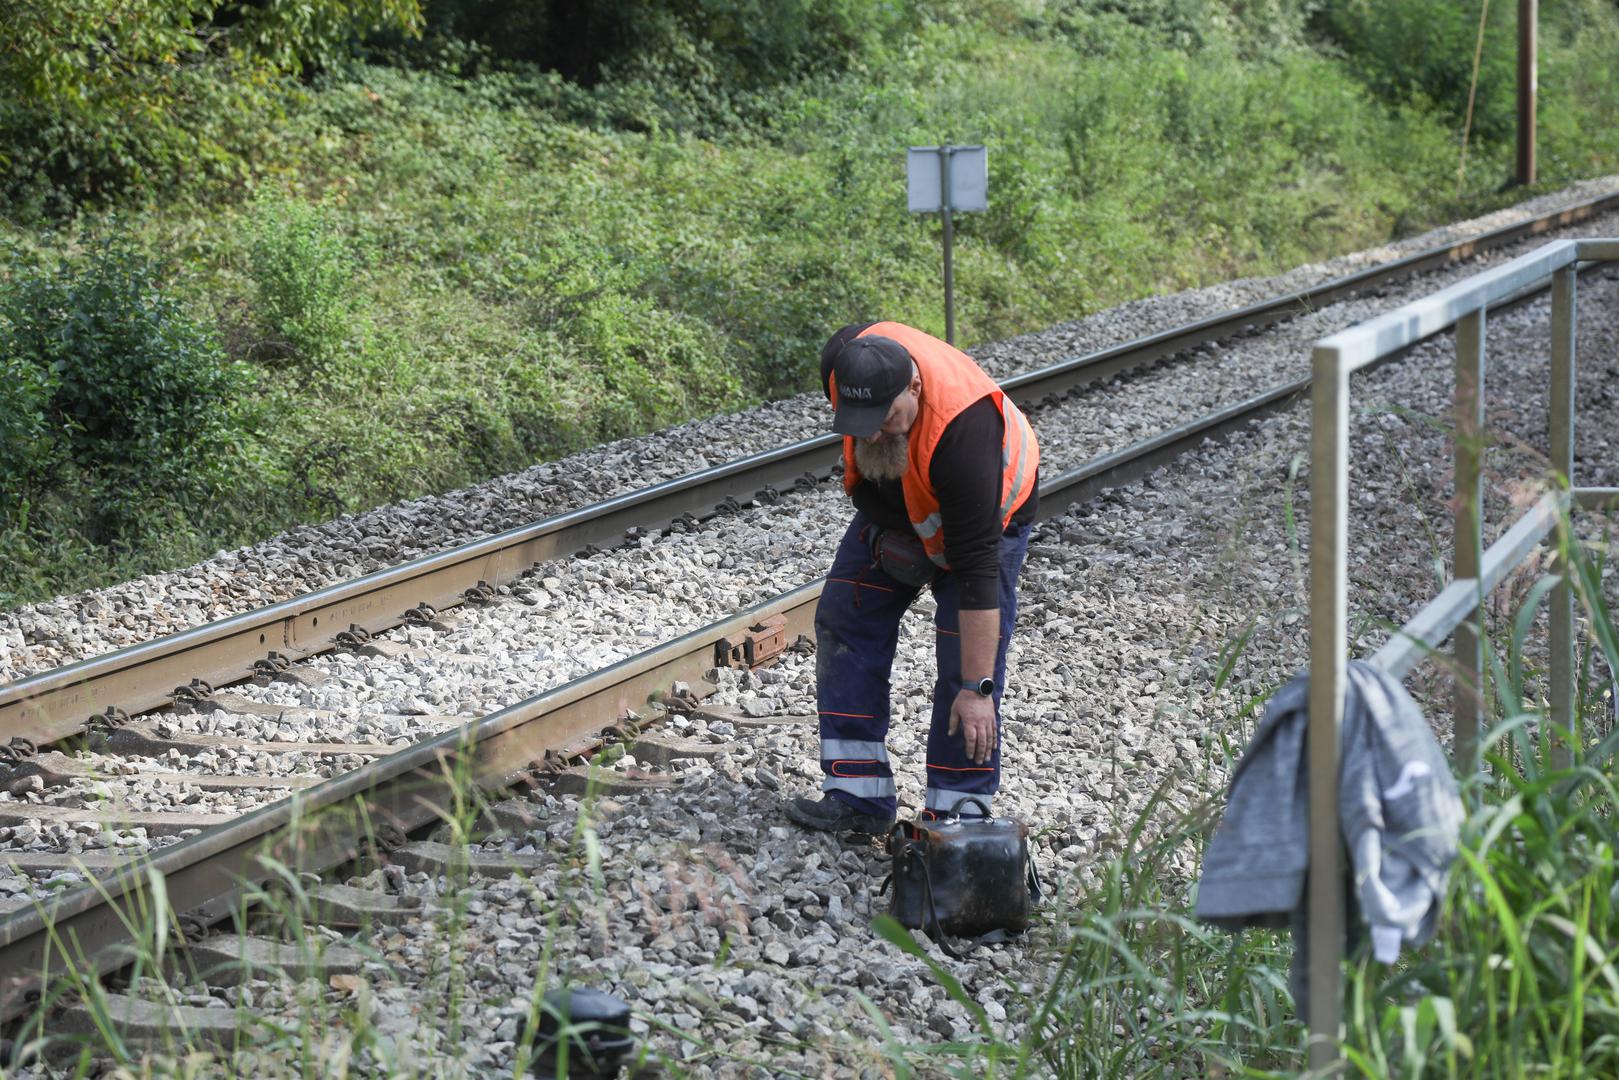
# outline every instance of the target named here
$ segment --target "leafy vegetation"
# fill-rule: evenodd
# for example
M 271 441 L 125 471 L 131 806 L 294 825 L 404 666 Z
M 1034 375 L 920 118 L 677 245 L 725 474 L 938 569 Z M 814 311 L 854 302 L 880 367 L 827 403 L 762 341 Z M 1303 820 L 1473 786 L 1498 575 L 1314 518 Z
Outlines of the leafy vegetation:
M 130 196 L 166 196 L 198 183 L 224 191 L 249 180 L 263 137 L 281 115 L 286 75 L 343 58 L 355 33 L 370 30 L 416 31 L 420 21 L 416 0 L 279 0 L 249 4 L 238 0 L 0 0 L 0 194 L 36 212 L 64 214 L 83 201 L 103 203 Z
M 1516 39 L 1513 25 L 1504 19 L 1481 20 L 1482 8 L 1428 0 L 1416 0 L 1396 5 L 1374 4 L 1361 0 L 1322 6 L 1314 16 L 1325 37 L 1341 50 L 1357 75 L 1379 99 L 1393 105 L 1410 103 L 1445 116 L 1458 128 L 1466 121 L 1470 102 L 1476 103 L 1472 117 L 1474 133 L 1488 141 L 1514 138 L 1515 118 Z M 1478 60 L 1475 91 L 1474 61 Z
M 59 376 L 8 354 L 6 456 L 0 468 L 0 603 L 14 603 L 187 560 L 313 518 L 474 481 L 605 439 L 806 389 L 824 335 L 849 320 L 888 316 L 941 332 L 937 222 L 904 212 L 902 147 L 948 139 L 990 146 L 990 210 L 957 219 L 958 318 L 968 345 L 1072 318 L 1142 295 L 1283 268 L 1500 204 L 1510 160 L 1511 79 L 1501 76 L 1513 12 L 1492 7 L 1464 187 L 1455 184 L 1477 13 L 1406 0 L 1389 10 L 1282 0 L 1108 0 L 1104 2 L 639 0 L 593 5 L 462 0 L 231 4 L 47 0 L 0 21 L 0 181 L 8 201 L 0 239 L 69 273 L 106 245 L 141 259 L 169 302 L 218 341 L 231 374 L 222 413 L 240 451 L 227 489 L 129 471 L 128 510 L 111 533 L 47 460 L 75 437 L 39 402 Z M 1619 12 L 1598 0 L 1543 10 L 1540 162 L 1547 187 L 1619 165 Z
M 233 474 L 240 413 L 232 383 L 233 369 L 211 330 L 162 289 L 158 271 L 149 258 L 120 240 L 101 240 L 79 261 L 49 261 L 15 251 L 4 268 L 8 286 L 0 295 L 0 354 L 6 357 L 4 445 L 15 450 L 0 478 L 11 511 L 4 520 L 24 522 L 32 510 L 45 528 L 72 522 L 86 541 L 99 547 L 129 543 L 156 517 L 183 518 L 186 508 L 213 500 Z
M 253 309 L 259 338 L 245 349 L 250 358 L 271 362 L 285 360 L 296 366 L 305 377 L 339 375 L 347 356 L 363 352 L 366 342 L 366 296 L 350 289 L 360 262 L 354 246 L 338 233 L 330 208 L 289 200 L 266 200 L 256 207 L 248 225 L 250 273 L 253 279 Z

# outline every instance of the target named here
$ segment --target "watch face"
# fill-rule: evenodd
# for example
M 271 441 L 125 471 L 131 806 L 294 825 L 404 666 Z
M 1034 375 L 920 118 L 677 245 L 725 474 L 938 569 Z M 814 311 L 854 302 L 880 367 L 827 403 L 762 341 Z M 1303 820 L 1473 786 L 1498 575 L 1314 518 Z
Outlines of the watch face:
M 995 684 L 993 679 L 989 678 L 984 678 L 978 682 L 976 689 L 980 695 L 987 697 L 992 696 L 995 689 Z

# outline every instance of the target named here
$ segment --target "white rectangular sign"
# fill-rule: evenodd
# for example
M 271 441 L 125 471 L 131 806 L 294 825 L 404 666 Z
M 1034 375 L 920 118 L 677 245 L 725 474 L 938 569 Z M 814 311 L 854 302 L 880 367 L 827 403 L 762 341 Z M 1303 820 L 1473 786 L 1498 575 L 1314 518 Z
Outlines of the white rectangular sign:
M 949 195 L 948 208 L 953 212 L 987 210 L 987 150 L 985 146 L 910 147 L 908 151 L 908 208 L 912 213 L 939 212 L 945 208 L 941 171 L 942 162 L 947 153 L 949 159 Z

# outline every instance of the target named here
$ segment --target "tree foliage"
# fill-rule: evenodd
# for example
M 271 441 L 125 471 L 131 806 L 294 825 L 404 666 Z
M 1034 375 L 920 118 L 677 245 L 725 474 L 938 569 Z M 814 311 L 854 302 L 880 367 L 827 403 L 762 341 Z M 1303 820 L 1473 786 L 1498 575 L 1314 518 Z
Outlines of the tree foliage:
M 1346 0 L 1323 5 L 1316 11 L 1315 27 L 1347 57 L 1357 74 L 1380 99 L 1392 104 L 1430 108 L 1451 119 L 1459 130 L 1467 117 L 1470 93 L 1473 99 L 1472 134 L 1489 141 L 1509 137 L 1514 126 L 1515 28 L 1513 4 L 1497 4 L 1487 9 L 1481 54 L 1478 50 L 1481 17 L 1487 8 L 1480 2 L 1458 4 L 1450 0 L 1402 0 L 1398 3 Z M 1476 89 L 1472 84 L 1475 54 L 1480 58 Z
M 0 76 L 8 89 L 40 104 L 88 106 L 109 91 L 138 82 L 154 68 L 170 67 L 210 53 L 225 53 L 284 73 L 331 63 L 357 34 L 388 28 L 411 32 L 420 28 L 419 0 L 261 0 L 255 4 L 232 0 L 0 0 Z
M 436 31 L 481 43 L 499 57 L 535 63 L 588 87 L 606 78 L 631 76 L 673 65 L 734 88 L 755 89 L 812 74 L 840 71 L 868 56 L 873 42 L 917 23 L 916 3 L 899 0 L 548 0 L 519 5 L 496 0 L 443 0 L 428 11 Z M 702 58 L 701 72 L 689 62 Z
M 847 321 L 887 316 L 940 332 L 937 221 L 905 212 L 902 147 L 948 139 L 990 146 L 990 208 L 956 222 L 958 307 L 968 342 L 993 340 L 1152 293 L 1276 270 L 1503 205 L 1512 142 L 1487 136 L 1501 90 L 1490 36 L 1464 191 L 1453 180 L 1478 13 L 1422 0 L 1326 5 L 1314 0 L 440 0 L 415 4 L 196 0 L 0 0 L 0 201 L 0 392 L 0 603 L 187 562 L 300 522 L 480 480 L 591 444 L 807 388 L 828 330 Z M 1542 5 L 1540 160 L 1548 184 L 1614 171 L 1619 115 L 1619 11 L 1610 0 Z M 38 228 L 18 195 L 75 217 L 75 231 Z M 103 256 L 96 237 L 123 236 L 148 258 Z M 1490 35 L 1511 31 L 1511 6 L 1491 5 Z M 6 238 L 42 257 L 7 256 Z
M 0 0 L 0 190 L 15 204 L 63 212 L 79 202 L 171 186 L 188 174 L 238 180 L 252 157 L 256 137 L 243 117 L 272 118 L 279 114 L 277 95 L 283 78 L 332 63 L 359 34 L 382 29 L 416 33 L 422 20 L 416 0 Z

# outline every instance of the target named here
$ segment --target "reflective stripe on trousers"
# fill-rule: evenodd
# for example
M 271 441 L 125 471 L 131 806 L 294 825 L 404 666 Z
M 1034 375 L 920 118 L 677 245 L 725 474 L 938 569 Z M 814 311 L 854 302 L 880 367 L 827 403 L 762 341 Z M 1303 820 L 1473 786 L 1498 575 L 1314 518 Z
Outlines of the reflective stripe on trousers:
M 983 809 L 972 803 L 960 807 L 961 816 L 978 816 L 992 811 L 992 795 L 985 793 L 977 793 L 934 786 L 931 781 L 926 792 L 925 807 L 933 816 L 944 817 L 955 811 L 963 799 L 971 798 L 983 804 Z
M 818 701 L 823 789 L 864 812 L 884 817 L 896 813 L 895 787 L 885 744 L 890 718 L 890 676 L 900 621 L 920 590 L 896 582 L 873 563 L 865 533 L 872 526 L 864 514 L 857 511 L 837 550 L 816 611 Z M 928 807 L 943 801 L 946 812 L 965 794 L 988 800 L 999 787 L 999 688 L 996 693 L 997 742 L 990 760 L 982 765 L 967 760 L 962 732 L 948 736 L 949 711 L 960 688 L 959 594 L 955 574 L 943 572 L 931 587 L 938 605 L 935 617 L 937 673 L 927 755 Z M 993 673 L 998 687 L 1004 685 L 1006 652 L 1016 617 L 1016 581 L 1026 554 L 1030 527 L 1023 525 L 1007 529 L 1000 542 L 1000 640 Z

